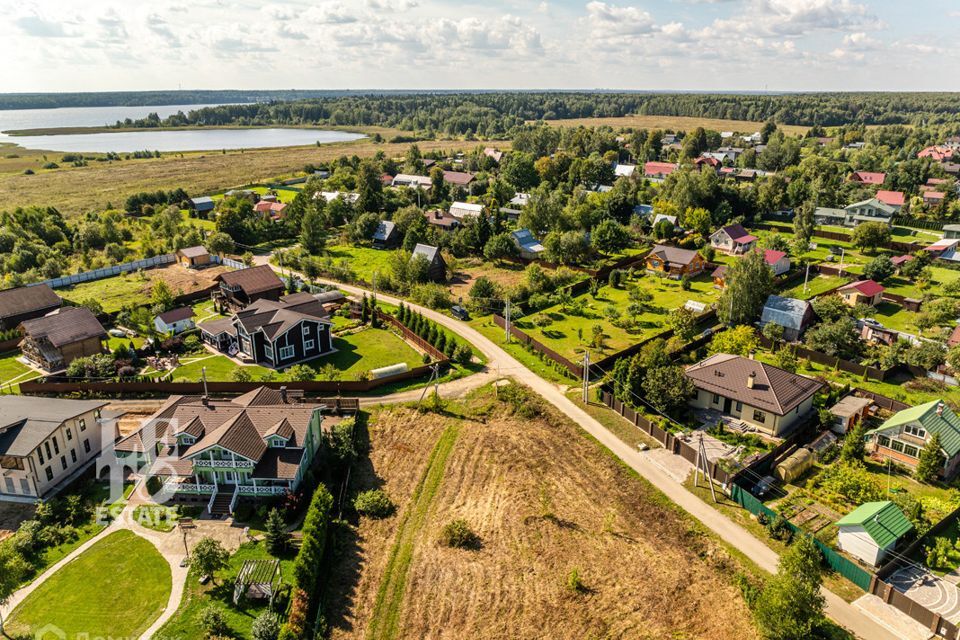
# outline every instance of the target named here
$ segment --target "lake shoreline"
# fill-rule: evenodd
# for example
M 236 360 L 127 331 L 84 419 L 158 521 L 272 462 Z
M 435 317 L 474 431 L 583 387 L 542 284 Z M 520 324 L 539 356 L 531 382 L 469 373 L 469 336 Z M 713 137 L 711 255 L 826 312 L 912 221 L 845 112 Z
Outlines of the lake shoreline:
M 275 125 L 193 125 L 170 127 L 134 127 L 94 126 L 56 127 L 15 129 L 0 131 L 0 133 L 11 138 L 39 136 L 66 135 L 78 135 L 108 133 L 196 131 L 201 130 L 248 130 L 271 129 L 289 129 L 331 131 L 336 131 L 366 135 L 362 127 L 350 127 L 334 125 Z

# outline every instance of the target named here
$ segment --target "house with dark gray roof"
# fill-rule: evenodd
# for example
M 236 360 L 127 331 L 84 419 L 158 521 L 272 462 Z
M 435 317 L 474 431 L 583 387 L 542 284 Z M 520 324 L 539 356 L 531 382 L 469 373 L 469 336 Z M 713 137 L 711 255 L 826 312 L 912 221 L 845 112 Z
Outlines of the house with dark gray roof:
M 806 301 L 792 298 L 770 295 L 765 302 L 762 312 L 760 321 L 761 327 L 771 323 L 779 325 L 784 328 L 783 339 L 795 342 L 815 317 L 811 304 Z
M 264 299 L 255 301 L 229 318 L 222 318 L 199 324 L 202 341 L 236 358 L 270 368 L 285 368 L 295 364 L 311 360 L 334 351 L 331 331 L 332 323 L 321 301 L 315 295 L 305 292 L 299 292 L 282 297 L 279 301 Z
M 427 277 L 434 282 L 442 282 L 446 280 L 446 264 L 440 252 L 439 248 L 434 246 L 418 243 L 415 247 L 411 257 L 411 261 L 421 255 L 428 263 Z
M 655 245 L 645 259 L 647 271 L 665 275 L 670 278 L 679 279 L 685 276 L 693 277 L 703 272 L 706 266 L 706 261 L 697 251 L 684 249 L 666 245 Z
M 230 308 L 242 308 L 256 300 L 265 299 L 277 301 L 285 289 L 284 284 L 269 265 L 261 265 L 220 274 L 216 278 L 220 286 L 217 296 Z
M 154 327 L 159 334 L 171 334 L 175 335 L 194 328 L 195 324 L 193 319 L 195 315 L 193 309 L 187 306 L 172 309 L 154 316 Z
M 200 213 L 213 211 L 215 204 L 214 200 L 209 197 L 198 197 L 190 199 L 190 203 L 193 210 Z
M 109 403 L 102 400 L 75 400 L 12 395 L 2 395 L 0 399 L 0 501 L 34 502 L 41 499 L 48 499 L 81 473 L 101 452 L 104 446 L 113 443 L 117 437 L 116 423 L 112 420 L 101 420 L 101 409 Z
M 396 246 L 399 234 L 393 221 L 382 220 L 379 224 L 372 237 L 372 246 L 376 249 L 386 249 Z
M 697 393 L 688 401 L 691 407 L 702 410 L 712 410 L 741 422 L 748 427 L 774 437 L 783 437 L 804 421 L 812 411 L 814 395 L 823 387 L 822 383 L 749 358 L 721 353 L 709 357 L 685 369 L 685 375 L 694 385 Z
M 300 394 L 295 397 L 283 387 L 276 389 L 262 387 L 230 400 L 191 396 L 173 396 L 134 433 L 115 444 L 116 465 L 162 480 L 161 494 L 176 502 L 198 502 L 205 505 L 211 513 L 224 514 L 232 512 L 240 501 L 262 499 L 283 495 L 296 490 L 313 462 L 321 445 L 323 432 L 328 432 L 338 419 L 325 413 L 325 405 L 305 402 Z
M 75 359 L 102 353 L 104 349 L 102 341 L 107 338 L 106 331 L 93 313 L 85 307 L 65 307 L 53 314 L 23 322 L 21 327 L 24 338 L 19 344 L 24 356 L 39 367 L 51 372 L 62 370 Z
M 37 285 L 21 287 L 0 291 L 0 330 L 8 330 L 16 328 L 24 321 L 46 315 L 62 306 L 62 299 L 46 283 Z

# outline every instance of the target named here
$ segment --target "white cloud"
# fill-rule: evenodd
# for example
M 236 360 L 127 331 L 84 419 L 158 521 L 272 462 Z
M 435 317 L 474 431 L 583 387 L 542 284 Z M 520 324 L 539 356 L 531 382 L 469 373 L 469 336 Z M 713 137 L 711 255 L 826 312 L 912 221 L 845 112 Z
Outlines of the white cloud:
M 67 30 L 62 23 L 48 20 L 35 14 L 23 16 L 16 18 L 13 22 L 21 31 L 29 36 L 45 38 L 52 38 L 71 37 L 75 35 Z
M 586 21 L 589 27 L 591 37 L 599 39 L 605 39 L 628 36 L 634 37 L 652 34 L 657 29 L 652 16 L 647 12 L 632 6 L 618 6 L 595 0 L 586 5 L 587 16 Z

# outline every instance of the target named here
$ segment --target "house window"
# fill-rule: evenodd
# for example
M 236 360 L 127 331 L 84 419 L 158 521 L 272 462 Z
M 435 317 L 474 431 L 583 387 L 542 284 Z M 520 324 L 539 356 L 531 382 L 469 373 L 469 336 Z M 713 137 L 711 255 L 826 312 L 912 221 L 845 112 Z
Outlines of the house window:
M 753 415 L 753 420 L 757 422 L 765 422 L 765 412 L 755 409 Z
M 736 411 L 738 412 L 742 412 L 743 406 L 742 402 L 738 401 L 736 403 Z
M 903 452 L 904 448 L 904 444 L 901 442 L 897 440 L 893 440 L 891 443 L 891 449 L 898 452 Z
M 73 449 L 70 450 L 71 458 L 71 462 L 76 463 L 77 462 L 77 458 L 76 451 Z
M 913 425 L 907 425 L 903 428 L 905 433 L 919 438 L 925 439 L 926 435 L 926 431 L 921 427 Z
M 84 443 L 84 452 L 89 453 L 91 449 L 90 447 L 89 440 L 85 439 L 83 445 Z
M 878 444 L 881 446 L 885 447 L 889 447 L 890 443 L 890 438 L 886 436 L 882 435 L 878 436 Z
M 61 456 L 60 460 L 63 470 L 66 470 L 68 467 L 66 456 Z
M 302 334 L 303 336 L 307 336 L 310 334 L 309 327 L 308 325 L 304 325 L 302 328 Z
M 48 459 L 53 457 L 51 450 L 49 441 L 48 441 L 44 443 L 45 452 Z
M 39 463 L 42 465 L 44 462 L 43 448 L 38 448 L 37 451 Z
M 7 493 L 12 493 L 10 494 L 16 493 L 15 489 L 15 485 L 13 479 L 9 477 L 5 478 L 6 488 Z
M 306 340 L 304 343 L 304 348 L 305 350 L 309 350 L 313 349 L 315 345 L 315 341 L 311 339 L 312 340 Z
M 95 412 L 95 418 L 100 419 L 101 417 L 101 411 L 100 409 L 96 409 Z M 84 422 L 84 420 L 83 419 L 80 420 L 81 424 L 82 426 Z
M 67 441 L 71 441 L 73 438 L 72 434 L 72 430 L 68 427 L 66 430 L 66 437 Z
M 713 397 L 713 404 L 720 404 L 720 402 L 721 400 L 719 395 L 718 394 L 714 394 Z
M 55 436 L 52 439 L 53 447 L 56 455 L 60 453 L 59 445 L 57 440 Z
M 917 458 L 919 454 L 919 450 L 916 446 L 910 445 L 904 445 L 904 449 L 903 453 L 908 456 L 912 457 Z
M 81 432 L 86 430 L 86 426 L 85 419 L 81 418 L 80 420 L 79 418 L 79 428 Z M 97 416 L 99 419 L 100 415 L 99 409 L 97 412 Z
M 264 344 L 264 351 L 265 357 L 271 360 L 273 360 L 273 350 L 270 344 Z
M 21 479 L 21 485 L 22 493 L 27 494 L 31 493 L 30 485 L 29 481 L 25 478 Z
M 284 346 L 286 347 L 281 347 L 280 352 L 280 358 L 283 360 L 291 358 L 295 356 L 295 350 L 293 346 Z
M 46 477 L 47 481 L 52 481 L 54 476 L 53 472 L 51 467 L 46 467 L 45 472 Z

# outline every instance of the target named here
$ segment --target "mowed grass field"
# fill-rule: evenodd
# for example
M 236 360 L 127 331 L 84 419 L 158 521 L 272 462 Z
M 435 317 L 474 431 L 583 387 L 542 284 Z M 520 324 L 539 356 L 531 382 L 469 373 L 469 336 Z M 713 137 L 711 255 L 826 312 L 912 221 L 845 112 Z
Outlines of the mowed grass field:
M 140 306 L 149 302 L 152 294 L 153 283 L 158 280 L 163 280 L 169 285 L 175 296 L 178 290 L 185 294 L 205 289 L 214 284 L 214 278 L 221 273 L 231 270 L 221 266 L 213 266 L 208 268 L 193 270 L 174 264 L 169 266 L 130 273 L 60 288 L 56 291 L 62 298 L 76 304 L 80 304 L 86 300 L 96 300 L 101 304 L 105 312 L 110 313 L 118 311 L 125 305 Z
M 589 127 L 608 126 L 614 128 L 636 128 L 690 131 L 698 127 L 718 131 L 731 131 L 750 134 L 760 130 L 764 123 L 739 120 L 678 116 L 633 115 L 618 117 L 598 117 L 578 118 L 546 121 L 549 126 L 560 127 L 573 127 L 582 126 Z M 791 125 L 777 125 L 784 133 L 804 135 L 810 127 Z
M 441 415 L 397 407 L 379 409 L 368 420 L 370 455 L 352 478 L 351 491 L 382 485 L 398 506 L 396 514 L 384 520 L 363 519 L 352 528 L 327 584 L 332 639 L 453 638 L 700 638 L 750 640 L 757 637 L 741 595 L 733 583 L 738 563 L 689 519 L 566 420 L 553 417 L 515 417 L 487 388 Z M 475 549 L 451 549 L 438 542 L 443 526 L 455 519 L 464 519 L 480 539 Z M 576 568 L 584 586 L 580 591 L 567 587 L 567 578 Z
M 267 181 L 277 178 L 293 176 L 307 164 L 326 163 L 343 155 L 369 157 L 382 150 L 388 157 L 402 157 L 410 143 L 377 143 L 365 139 L 357 141 L 298 147 L 205 152 L 166 153 L 159 159 L 95 162 L 86 167 L 37 170 L 36 175 L 23 175 L 25 158 L 0 159 L 0 191 L 8 208 L 32 205 L 57 207 L 66 215 L 76 215 L 92 209 L 104 209 L 106 205 L 121 206 L 128 196 L 137 192 L 182 187 L 191 195 L 218 192 L 233 186 Z M 417 143 L 422 152 L 468 150 L 477 145 L 496 146 L 501 149 L 510 148 L 507 141 L 470 142 L 466 141 L 421 141 Z M 8 154 L 29 155 L 39 161 L 37 153 L 16 148 L 3 150 Z M 45 152 L 50 159 L 59 160 L 63 152 Z
M 55 625 L 71 639 L 85 633 L 92 637 L 137 637 L 158 617 L 165 607 L 171 590 L 171 571 L 167 562 L 150 542 L 124 529 L 109 535 L 58 571 L 29 595 L 10 617 L 4 630 L 13 635 L 30 635 L 47 625 Z

